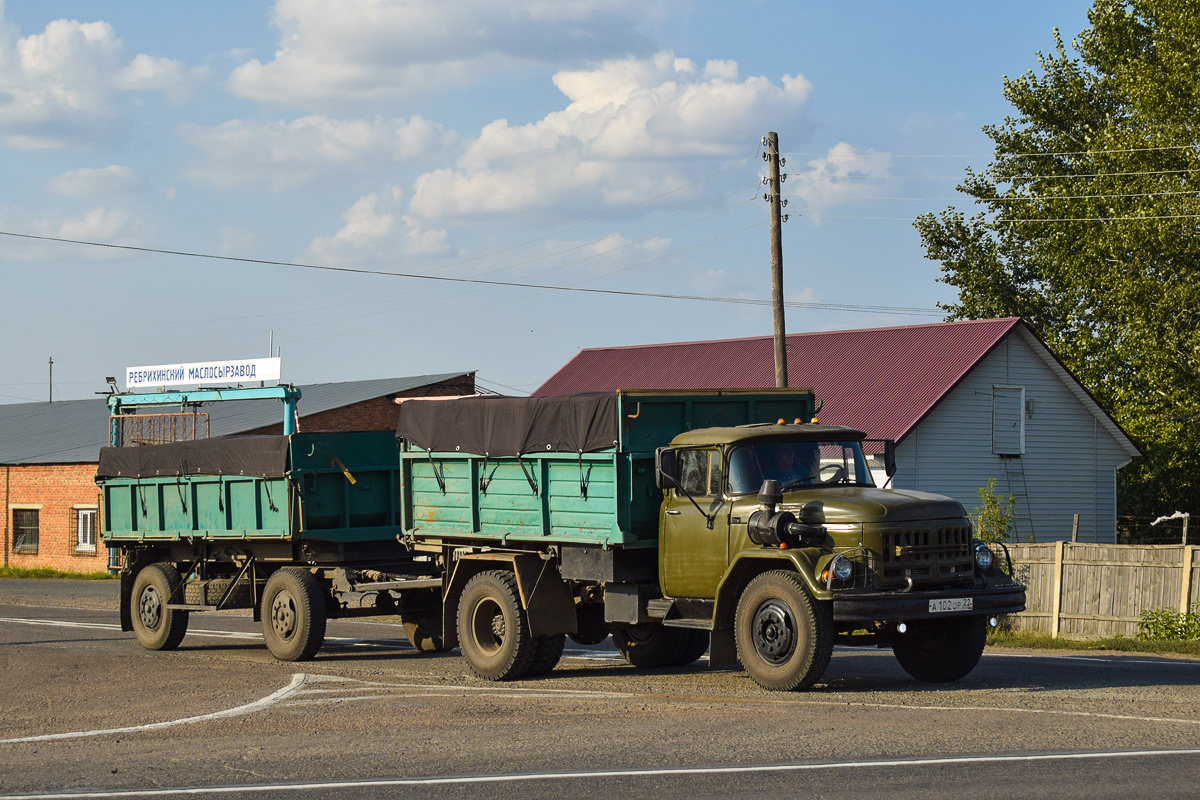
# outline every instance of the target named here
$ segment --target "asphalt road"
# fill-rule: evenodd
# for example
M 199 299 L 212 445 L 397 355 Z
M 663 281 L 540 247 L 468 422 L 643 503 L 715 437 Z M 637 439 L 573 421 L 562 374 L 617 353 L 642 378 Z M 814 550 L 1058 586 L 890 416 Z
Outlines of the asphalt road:
M 979 667 L 962 682 L 936 687 L 912 682 L 887 651 L 838 650 L 824 680 L 812 691 L 792 694 L 765 693 L 740 671 L 705 668 L 641 671 L 628 667 L 609 646 L 573 647 L 550 677 L 497 685 L 472 677 L 458 654 L 420 655 L 408 648 L 398 626 L 376 622 L 332 621 L 326 646 L 311 663 L 275 662 L 263 647 L 257 625 L 243 612 L 194 616 L 181 649 L 167 653 L 145 651 L 117 623 L 115 582 L 0 581 L 0 797 L 199 797 L 629 797 L 1005 797 L 1197 797 L 1200 783 L 1200 661 L 1135 655 L 988 651 Z

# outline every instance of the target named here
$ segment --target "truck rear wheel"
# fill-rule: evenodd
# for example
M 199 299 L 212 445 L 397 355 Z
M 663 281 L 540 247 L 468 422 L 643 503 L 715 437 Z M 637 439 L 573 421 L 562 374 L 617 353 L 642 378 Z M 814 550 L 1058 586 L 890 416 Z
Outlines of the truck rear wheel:
M 799 576 L 791 572 L 779 570 L 764 573 L 753 579 L 743 592 L 736 609 L 735 632 L 738 657 L 753 680 L 765 689 L 788 691 L 810 688 L 823 674 L 831 659 L 833 640 L 831 612 L 828 606 L 814 602 Z
M 560 660 L 565 646 L 566 634 L 556 634 L 537 637 L 536 654 L 530 667 L 526 673 L 526 677 L 544 675 L 552 671 Z
M 528 672 L 538 653 L 537 642 L 530 632 L 525 611 L 521 606 L 515 577 L 507 571 L 491 570 L 477 574 L 467 582 L 459 601 L 457 623 L 460 647 L 472 671 L 481 678 L 496 681 L 517 679 Z
M 320 584 L 311 572 L 303 568 L 288 567 L 277 570 L 269 577 L 262 598 L 262 625 L 267 647 L 276 658 L 283 661 L 304 661 L 312 659 L 322 646 L 326 628 L 327 616 L 324 597 Z
M 893 641 L 893 651 L 902 668 L 915 679 L 926 682 L 948 682 L 958 680 L 970 673 L 980 660 L 986 641 L 987 630 L 986 619 L 983 615 L 942 619 L 922 620 L 910 623 L 910 630 Z
M 445 651 L 442 623 L 440 616 L 432 612 L 422 614 L 402 615 L 402 624 L 409 641 L 417 652 L 437 653 Z
M 690 642 L 690 630 L 678 628 L 668 628 L 659 623 L 645 623 L 639 625 L 620 628 L 613 632 L 614 644 L 627 662 L 636 667 L 651 668 L 680 665 L 687 662 L 681 661 Z
M 142 646 L 151 650 L 171 650 L 177 648 L 186 634 L 189 615 L 187 611 L 167 608 L 168 604 L 180 602 L 182 579 L 176 568 L 167 562 L 149 564 L 137 574 L 131 595 L 131 613 L 134 631 Z

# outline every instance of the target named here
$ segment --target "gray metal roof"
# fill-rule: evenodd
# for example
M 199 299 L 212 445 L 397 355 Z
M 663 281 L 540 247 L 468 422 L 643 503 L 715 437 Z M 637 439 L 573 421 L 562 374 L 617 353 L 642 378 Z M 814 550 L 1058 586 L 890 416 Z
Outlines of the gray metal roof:
M 0 464 L 94 463 L 98 461 L 100 447 L 108 444 L 108 409 L 105 398 L 45 403 L 0 404 Z M 473 374 L 469 372 L 450 373 L 300 386 L 301 398 L 298 407 L 301 418 L 391 394 L 402 392 Z M 246 432 L 282 422 L 282 404 L 276 400 L 249 400 L 214 404 L 204 407 L 210 413 L 210 435 L 217 436 Z

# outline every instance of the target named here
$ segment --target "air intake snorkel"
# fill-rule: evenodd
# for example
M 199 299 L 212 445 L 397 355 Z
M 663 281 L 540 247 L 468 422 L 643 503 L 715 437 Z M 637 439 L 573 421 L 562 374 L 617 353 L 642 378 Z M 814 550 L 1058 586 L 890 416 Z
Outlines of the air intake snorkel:
M 825 532 L 822 526 L 798 522 L 794 514 L 788 511 L 777 511 L 777 506 L 782 502 L 783 496 L 778 480 L 768 479 L 763 482 L 758 495 L 759 509 L 751 514 L 748 520 L 748 536 L 753 543 L 763 546 L 781 547 L 814 544 L 823 540 Z M 819 512 L 821 517 L 823 523 L 823 512 Z

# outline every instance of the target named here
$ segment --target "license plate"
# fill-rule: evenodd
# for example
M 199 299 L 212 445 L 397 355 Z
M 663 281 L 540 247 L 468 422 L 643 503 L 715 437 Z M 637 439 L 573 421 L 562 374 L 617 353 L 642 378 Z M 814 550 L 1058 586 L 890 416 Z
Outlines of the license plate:
M 929 612 L 933 613 L 956 612 L 969 611 L 973 610 L 973 598 L 954 598 L 932 599 L 929 602 Z

